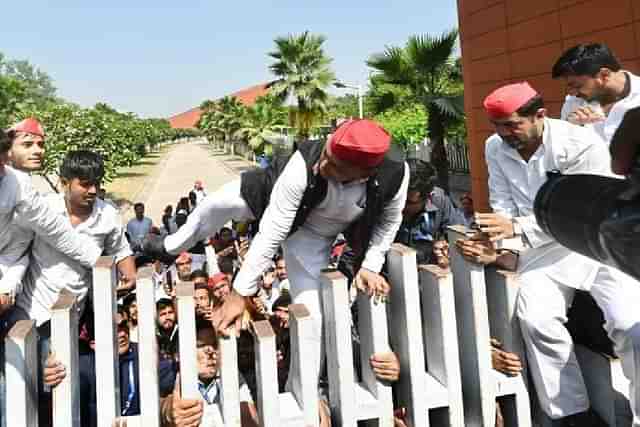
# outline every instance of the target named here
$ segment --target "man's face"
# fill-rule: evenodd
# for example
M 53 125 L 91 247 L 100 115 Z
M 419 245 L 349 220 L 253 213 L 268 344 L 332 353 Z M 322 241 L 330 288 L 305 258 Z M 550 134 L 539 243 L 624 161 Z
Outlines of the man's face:
M 467 197 L 463 197 L 460 202 L 461 202 L 461 206 L 463 211 L 465 215 L 469 215 L 473 214 L 474 210 L 473 205 L 473 201 Z
M 371 176 L 376 172 L 376 168 L 365 168 L 351 164 L 339 159 L 333 155 L 330 148 L 330 144 L 326 144 L 319 161 L 319 172 L 322 177 L 326 179 L 331 179 L 338 182 L 345 182 L 354 181 L 367 178 Z
M 205 289 L 196 289 L 194 293 L 195 310 L 197 314 L 201 313 L 209 307 L 211 303 L 208 291 Z
M 144 206 L 137 206 L 133 209 L 135 210 L 135 215 L 138 220 L 142 220 L 144 217 L 144 213 L 145 211 Z
M 125 323 L 118 326 L 118 351 L 120 356 L 128 352 L 130 345 L 129 335 L 129 331 Z
M 176 321 L 176 317 L 175 312 L 173 307 L 167 306 L 158 311 L 158 323 L 161 328 L 166 331 L 172 331 L 174 327 Z
M 447 241 L 443 240 L 438 241 L 434 242 L 432 251 L 437 265 L 442 268 L 449 268 L 449 247 Z
M 402 214 L 404 219 L 412 219 L 417 215 L 424 211 L 425 205 L 427 198 L 422 195 L 420 191 L 409 191 L 407 194 L 407 198 L 405 204 Z
M 137 305 L 137 303 L 138 302 L 134 301 L 129 304 L 128 309 L 129 319 L 132 321 L 137 322 L 138 318 Z
M 74 178 L 71 180 L 61 179 L 65 193 L 65 197 L 70 206 L 76 208 L 91 209 L 96 202 L 98 190 L 100 189 L 100 183 L 96 183 L 78 178 Z
M 571 95 L 575 96 L 589 102 L 595 101 L 600 102 L 607 97 L 609 91 L 605 88 L 611 73 L 608 69 L 602 69 L 594 76 L 585 75 L 577 76 L 568 76 L 565 78 L 567 85 L 567 92 Z
M 277 320 L 278 318 L 278 325 L 281 329 L 285 329 L 288 328 L 289 324 L 289 310 L 288 306 L 279 306 L 273 309 L 273 315 Z
M 209 381 L 216 376 L 218 369 L 218 360 L 216 336 L 213 330 L 209 328 L 198 331 L 196 344 L 197 350 L 198 374 L 200 380 L 205 381 Z
M 15 168 L 25 171 L 36 171 L 42 169 L 45 149 L 44 139 L 40 136 L 24 132 L 17 132 L 13 140 L 9 154 L 9 159 Z
M 188 277 L 191 273 L 191 269 L 192 265 L 191 261 L 187 261 L 183 262 L 179 262 L 181 263 L 176 262 L 176 267 L 178 275 L 181 279 L 182 280 L 188 280 L 188 279 L 184 277 Z
M 517 150 L 521 150 L 525 148 L 529 145 L 537 141 L 541 135 L 541 121 L 544 116 L 543 112 L 540 118 L 539 116 L 525 117 L 519 116 L 516 112 L 504 119 L 492 119 L 491 121 L 495 128 L 497 133 L 507 145 Z
M 214 285 L 213 290 L 213 294 L 214 300 L 219 301 L 223 300 L 226 296 L 230 294 L 230 289 L 229 282 L 225 280 L 223 280 Z
M 276 263 L 275 269 L 276 275 L 279 281 L 281 282 L 287 279 L 287 275 L 286 264 L 284 259 L 279 259 Z

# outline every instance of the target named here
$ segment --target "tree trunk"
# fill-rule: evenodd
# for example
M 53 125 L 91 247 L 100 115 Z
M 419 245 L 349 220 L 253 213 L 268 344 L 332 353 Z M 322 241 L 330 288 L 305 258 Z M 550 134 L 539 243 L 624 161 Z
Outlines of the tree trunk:
M 435 107 L 431 106 L 428 110 L 428 132 L 432 149 L 431 150 L 431 162 L 436 169 L 439 185 L 448 195 L 449 193 L 449 166 L 445 144 L 445 122 L 439 110 Z

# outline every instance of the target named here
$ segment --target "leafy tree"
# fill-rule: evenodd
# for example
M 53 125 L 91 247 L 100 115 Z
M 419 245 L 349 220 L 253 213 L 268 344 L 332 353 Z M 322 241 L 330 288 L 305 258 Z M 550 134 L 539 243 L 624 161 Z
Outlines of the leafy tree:
M 395 143 L 402 145 L 405 150 L 412 144 L 418 143 L 424 139 L 426 135 L 425 123 L 427 116 L 424 106 L 420 104 L 414 104 L 409 106 L 389 109 L 375 116 L 374 119 L 380 123 L 392 136 Z
M 23 83 L 25 95 L 23 101 L 30 104 L 41 105 L 48 103 L 60 101 L 56 97 L 56 89 L 50 76 L 45 72 L 34 66 L 26 60 L 7 60 L 4 55 L 0 54 L 0 76 L 8 77 Z
M 411 36 L 404 47 L 389 46 L 384 52 L 372 55 L 367 62 L 367 65 L 377 71 L 377 77 L 382 82 L 407 88 L 417 100 L 424 105 L 427 115 L 427 132 L 432 144 L 432 160 L 436 168 L 441 186 L 448 191 L 448 162 L 445 147 L 445 139 L 447 128 L 464 118 L 463 97 L 463 90 L 461 82 L 460 69 L 454 57 L 458 34 L 457 30 L 452 30 L 439 36 L 421 35 Z
M 308 137 L 311 128 L 327 110 L 328 96 L 327 89 L 335 80 L 335 76 L 330 67 L 331 59 L 326 54 L 322 46 L 326 40 L 324 36 L 311 34 L 307 31 L 298 35 L 291 34 L 285 37 L 277 37 L 274 41 L 277 49 L 267 54 L 276 61 L 269 68 L 278 78 L 271 88 L 273 94 L 283 102 L 289 95 L 296 97 L 297 103 L 297 108 L 291 116 L 291 125 L 296 127 L 299 138 L 304 139 Z
M 242 126 L 237 133 L 245 138 L 253 151 L 257 154 L 264 153 L 268 155 L 272 155 L 272 141 L 280 135 L 275 131 L 280 127 L 286 124 L 287 118 L 287 112 L 277 99 L 272 95 L 266 95 L 258 99 L 254 105 L 248 108 L 243 118 Z
M 14 78 L 0 75 L 0 129 L 3 129 L 7 127 L 11 124 L 12 115 L 17 111 L 20 105 L 26 98 L 26 88 L 23 83 Z
M 233 143 L 233 139 L 241 128 L 243 124 L 243 120 L 246 113 L 246 107 L 234 97 L 227 96 L 215 102 L 207 101 L 200 106 L 206 108 L 199 121 L 197 127 L 203 131 L 210 140 L 215 140 L 218 136 L 222 137 L 223 141 Z M 232 150 L 234 149 L 232 144 Z

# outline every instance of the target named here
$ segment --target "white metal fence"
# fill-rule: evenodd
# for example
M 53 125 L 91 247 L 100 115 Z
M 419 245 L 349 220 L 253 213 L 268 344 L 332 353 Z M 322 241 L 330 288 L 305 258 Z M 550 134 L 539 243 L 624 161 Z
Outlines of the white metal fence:
M 523 376 L 507 377 L 491 369 L 489 337 L 499 338 L 506 350 L 525 356 L 513 310 L 518 286 L 515 275 L 470 264 L 452 250 L 451 272 L 431 265 L 417 267 L 414 250 L 395 244 L 387 257 L 392 290 L 389 304 L 378 304 L 364 296 L 358 296 L 359 320 L 358 328 L 361 339 L 362 382 L 355 382 L 347 282 L 341 274 L 333 272 L 323 275 L 324 328 L 328 370 L 330 407 L 335 426 L 355 426 L 360 420 L 368 420 L 366 425 L 393 426 L 393 400 L 391 385 L 376 380 L 368 362 L 369 354 L 393 349 L 400 358 L 401 378 L 394 386 L 395 406 L 407 408 L 408 426 L 494 427 L 496 398 L 501 397 L 506 426 L 532 426 L 527 389 Z M 137 298 L 139 315 L 140 416 L 120 417 L 120 409 L 117 337 L 114 315 L 116 306 L 116 275 L 112 260 L 103 258 L 94 269 L 94 301 L 96 342 L 97 409 L 99 426 L 123 425 L 151 427 L 160 425 L 154 287 L 150 268 L 139 270 Z M 291 360 L 293 369 L 290 373 L 292 392 L 278 394 L 275 336 L 269 322 L 261 321 L 254 324 L 259 419 L 262 426 L 318 426 L 318 396 L 315 372 L 308 366 L 309 358 L 305 352 L 311 331 L 311 319 L 305 306 L 295 304 L 290 307 Z M 36 332 L 32 321 L 21 321 L 14 326 L 6 338 L 6 354 L 8 426 L 37 426 Z M 74 298 L 64 293 L 53 309 L 51 346 L 57 357 L 67 368 L 67 377 L 53 392 L 53 426 L 75 427 L 80 425 L 79 410 L 77 317 Z M 179 336 L 181 389 L 183 398 L 198 398 L 193 283 L 177 283 L 177 309 L 180 328 Z M 232 337 L 220 341 L 222 397 L 216 411 L 217 426 L 240 426 L 240 414 L 236 340 Z M 452 243 L 464 230 L 454 228 L 450 234 Z

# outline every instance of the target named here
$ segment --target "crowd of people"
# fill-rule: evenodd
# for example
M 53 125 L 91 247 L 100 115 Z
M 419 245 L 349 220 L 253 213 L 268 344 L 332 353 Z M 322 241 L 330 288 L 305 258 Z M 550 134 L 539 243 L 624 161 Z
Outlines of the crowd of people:
M 269 320 L 276 334 L 279 391 L 287 390 L 290 369 L 289 305 L 304 304 L 311 314 L 313 334 L 307 350 L 318 379 L 320 425 L 330 425 L 319 278 L 324 268 L 335 267 L 347 277 L 352 298 L 361 291 L 385 303 L 392 285 L 386 281 L 385 256 L 393 241 L 414 248 L 419 263 L 449 268 L 449 250 L 458 250 L 468 261 L 518 271 L 521 284 L 517 307 L 527 358 L 541 411 L 568 426 L 604 425 L 591 407 L 569 332 L 564 328 L 576 288 L 588 292 L 604 314 L 605 329 L 631 383 L 631 405 L 635 425 L 640 425 L 639 361 L 640 337 L 634 328 L 640 319 L 633 306 L 640 296 L 638 282 L 618 270 L 593 262 L 561 246 L 539 228 L 533 214 L 533 199 L 550 171 L 612 175 L 608 145 L 627 110 L 640 106 L 640 78 L 623 69 L 606 45 L 579 45 L 565 52 L 552 69 L 553 77 L 567 80 L 568 95 L 559 120 L 548 117 L 542 95 L 526 81 L 497 88 L 484 100 L 485 113 L 497 132 L 485 143 L 492 213 L 474 213 L 472 196 L 467 192 L 455 201 L 438 184 L 435 168 L 425 161 L 392 157 L 390 135 L 372 120 L 349 120 L 334 130 L 325 143 L 302 142 L 287 162 L 254 169 L 208 195 L 200 180 L 156 221 L 146 217 L 144 203 L 134 204 L 135 216 L 125 226 L 117 208 L 106 199 L 102 187 L 105 163 L 99 154 L 82 150 L 68 152 L 59 167 L 61 192 L 43 197 L 32 188 L 30 174 L 41 169 L 46 147 L 44 130 L 35 119 L 25 119 L 0 134 L 0 336 L 4 337 L 18 320 L 33 319 L 38 329 L 40 423 L 46 426 L 51 419 L 51 390 L 62 382 L 68 373 L 49 348 L 51 309 L 63 289 L 75 295 L 80 313 L 80 374 L 82 426 L 97 425 L 93 310 L 91 269 L 101 255 L 112 256 L 119 272 L 117 314 L 121 415 L 126 416 L 140 413 L 140 398 L 136 269 L 147 265 L 154 269 L 162 424 L 166 426 L 211 425 L 212 407 L 221 397 L 219 337 L 237 333 L 242 426 L 258 426 L 254 340 L 245 325 L 256 320 Z M 179 323 L 176 306 L 176 283 L 193 281 L 197 340 L 198 386 L 202 399 L 182 399 L 179 385 Z M 377 379 L 393 384 L 400 378 L 400 357 L 393 352 L 367 355 Z M 508 375 L 519 375 L 524 365 L 519 355 L 505 351 L 497 340 L 491 339 L 493 367 Z M 469 237 L 448 248 L 446 229 L 455 223 L 467 226 Z M 355 371 L 360 371 L 359 336 L 355 320 L 352 325 Z M 0 382 L 0 427 L 7 425 L 4 376 Z M 397 407 L 396 424 L 402 427 L 404 408 Z M 513 248 L 495 244 L 505 239 L 518 242 Z

